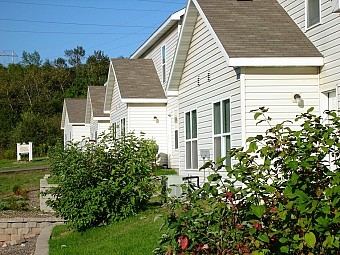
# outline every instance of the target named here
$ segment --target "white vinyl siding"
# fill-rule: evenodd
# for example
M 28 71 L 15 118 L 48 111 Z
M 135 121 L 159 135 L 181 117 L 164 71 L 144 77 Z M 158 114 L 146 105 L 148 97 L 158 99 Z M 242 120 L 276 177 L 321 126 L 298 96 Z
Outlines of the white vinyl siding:
M 268 124 L 264 122 L 256 126 L 258 120 L 254 120 L 254 113 L 250 111 L 255 110 L 263 106 L 270 109 L 267 115 L 273 119 L 272 124 L 280 123 L 286 120 L 293 120 L 297 114 L 305 112 L 311 107 L 315 108 L 314 112 L 318 115 L 319 109 L 319 98 L 318 67 L 291 67 L 273 68 L 244 68 L 245 99 L 246 133 L 245 137 L 254 136 L 262 133 L 269 128 Z M 293 95 L 299 93 L 304 103 L 299 105 L 293 101 Z
M 178 40 L 178 28 L 176 25 L 176 28 L 168 33 L 163 39 L 158 42 L 160 43 L 155 44 L 151 50 L 144 56 L 141 58 L 148 59 L 152 59 L 156 68 L 159 78 L 161 82 L 163 81 L 163 75 L 162 54 L 160 54 L 160 53 L 162 46 L 166 45 L 165 57 L 166 61 L 165 70 L 165 76 L 166 80 L 168 79 L 174 56 Z M 166 83 L 162 83 L 164 89 L 165 90 Z
M 231 148 L 230 117 L 231 112 L 230 111 L 230 99 L 225 99 L 227 100 L 220 101 L 213 104 L 213 134 L 214 140 L 213 138 L 214 148 L 214 159 L 216 163 L 219 159 L 227 156 Z M 230 157 L 226 157 L 225 164 L 229 166 L 231 165 Z
M 193 110 L 186 113 L 185 114 L 185 126 L 186 148 L 186 169 L 198 169 L 198 157 L 197 136 L 197 110 Z
M 157 163 L 162 166 L 164 164 L 168 164 L 167 140 L 166 133 L 167 123 L 166 108 L 166 104 L 129 104 L 128 109 L 129 128 L 128 132 L 133 131 L 138 136 L 142 131 L 145 135 L 143 136 L 146 138 L 154 139 L 159 147 L 158 153 L 159 158 Z
M 90 126 L 88 125 L 83 125 L 71 123 L 69 121 L 68 113 L 66 112 L 65 120 L 64 133 L 64 145 L 71 141 L 74 142 L 80 142 L 84 139 L 86 138 L 86 139 L 90 138 Z
M 126 118 L 127 118 L 128 113 L 127 104 L 122 102 L 121 100 L 120 93 L 117 83 L 115 82 L 113 86 L 114 86 L 113 91 L 111 106 L 110 113 L 110 123 L 119 123 L 119 125 L 117 125 L 117 134 L 121 134 L 121 127 L 120 123 L 121 119 Z M 125 125 L 128 126 L 128 121 L 127 119 Z
M 179 169 L 179 120 L 178 101 L 178 97 L 168 97 L 167 110 L 168 122 L 167 129 L 168 143 L 169 163 L 169 167 L 173 168 L 174 169 Z M 176 130 L 178 133 L 178 146 L 176 149 L 176 141 L 175 134 Z
M 306 0 L 306 25 L 307 29 L 312 27 L 320 23 L 321 21 L 320 1 L 321 0 Z
M 199 171 L 190 169 L 186 169 L 185 146 L 185 113 L 193 109 L 197 109 L 198 123 L 197 127 L 198 139 L 198 151 L 202 150 L 206 150 L 210 151 L 210 157 L 205 160 L 213 160 L 213 144 L 212 125 L 213 121 L 212 112 L 212 103 L 230 98 L 231 116 L 231 144 L 236 147 L 241 146 L 242 137 L 241 118 L 241 87 L 234 68 L 228 67 L 224 57 L 218 46 L 200 16 L 199 16 L 196 23 L 186 60 L 179 87 L 179 117 L 180 115 L 179 129 L 180 174 L 184 176 L 193 175 L 200 176 L 200 181 L 204 180 L 204 171 Z M 201 167 L 204 163 L 204 159 L 199 156 L 199 167 Z M 197 85 L 197 77 L 200 76 L 200 86 Z M 208 81 L 208 73 L 210 79 Z
M 320 87 L 321 91 L 327 90 L 330 88 L 334 89 L 339 86 L 340 76 L 340 23 L 339 14 L 332 12 L 332 1 L 321 1 L 321 16 L 322 24 L 319 25 L 305 32 L 310 41 L 314 44 L 324 57 L 324 66 L 320 68 Z M 305 21 L 304 17 L 305 9 L 305 0 L 277 0 L 283 7 L 294 21 L 295 21 L 302 31 L 305 31 Z M 336 93 L 340 92 L 338 88 Z M 337 93 L 337 98 L 339 99 L 339 95 Z

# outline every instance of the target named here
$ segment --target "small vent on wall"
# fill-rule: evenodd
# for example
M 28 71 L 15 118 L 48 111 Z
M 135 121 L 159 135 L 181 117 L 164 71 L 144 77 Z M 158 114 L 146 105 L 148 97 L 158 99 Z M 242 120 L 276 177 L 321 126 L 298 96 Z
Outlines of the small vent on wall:
M 211 80 L 211 73 L 209 69 L 207 76 L 207 79 L 209 83 Z
M 198 75 L 197 78 L 197 85 L 200 86 L 200 75 Z

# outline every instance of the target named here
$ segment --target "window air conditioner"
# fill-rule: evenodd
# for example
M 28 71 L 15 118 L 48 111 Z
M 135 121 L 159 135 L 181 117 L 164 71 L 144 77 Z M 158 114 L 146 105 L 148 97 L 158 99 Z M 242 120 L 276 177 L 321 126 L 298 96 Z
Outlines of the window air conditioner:
M 340 1 L 338 0 L 332 0 L 332 12 L 335 13 L 340 13 Z

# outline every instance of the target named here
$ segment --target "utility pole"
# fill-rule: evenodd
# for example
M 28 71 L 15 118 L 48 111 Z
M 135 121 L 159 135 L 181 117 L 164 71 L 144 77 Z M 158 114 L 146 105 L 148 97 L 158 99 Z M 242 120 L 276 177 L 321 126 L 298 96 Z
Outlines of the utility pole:
M 13 64 L 15 61 L 16 59 L 17 61 L 18 55 L 12 50 L 13 51 L 7 50 L 3 50 L 0 52 L 0 56 L 2 60 L 2 64 L 5 65 L 11 63 Z

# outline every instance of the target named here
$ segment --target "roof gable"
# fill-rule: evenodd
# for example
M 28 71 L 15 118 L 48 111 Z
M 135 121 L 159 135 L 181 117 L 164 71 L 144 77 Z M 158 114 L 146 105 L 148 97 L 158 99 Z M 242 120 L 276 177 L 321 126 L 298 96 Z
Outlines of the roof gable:
M 112 59 L 111 62 L 116 82 L 117 82 L 120 93 L 121 100 L 124 102 L 166 102 L 165 94 L 160 81 L 155 67 L 151 59 Z
M 95 118 L 108 118 L 111 116 L 107 113 L 104 113 L 104 103 L 105 99 L 106 87 L 104 86 L 90 86 L 89 85 L 87 94 L 86 115 L 86 120 L 85 118 L 86 123 L 90 123 L 91 115 Z
M 167 94 L 176 93 L 192 38 L 198 15 L 200 15 L 226 60 L 227 65 L 235 67 L 244 66 L 319 66 L 323 65 L 323 58 L 321 54 L 294 22 L 276 0 L 255 0 L 249 1 L 227 0 L 189 0 L 187 6 L 179 41 L 170 75 L 170 79 L 167 88 Z
M 65 119 L 67 115 L 69 119 L 70 124 L 84 124 L 85 126 L 85 120 L 86 104 L 87 100 L 86 99 L 82 99 L 66 98 L 64 101 L 62 119 L 61 126 L 62 130 L 65 126 Z

